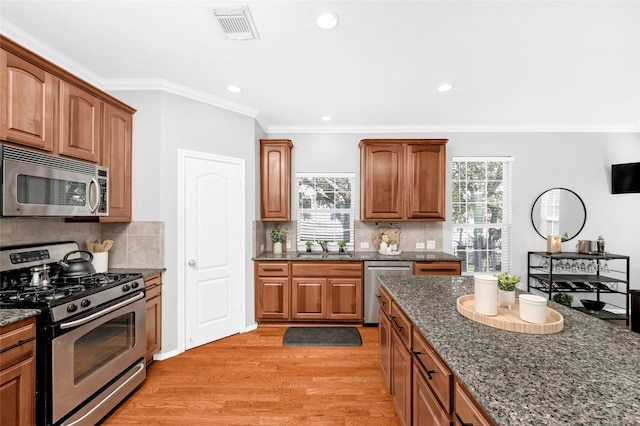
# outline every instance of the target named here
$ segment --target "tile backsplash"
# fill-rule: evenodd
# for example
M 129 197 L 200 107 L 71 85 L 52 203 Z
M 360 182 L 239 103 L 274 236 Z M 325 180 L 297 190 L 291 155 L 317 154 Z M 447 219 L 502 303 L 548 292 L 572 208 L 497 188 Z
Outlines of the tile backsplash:
M 71 240 L 76 241 L 81 249 L 86 249 L 85 240 L 101 240 L 110 239 L 115 242 L 109 253 L 109 268 L 164 268 L 164 222 L 150 221 L 142 221 L 127 223 L 102 223 L 66 222 L 61 218 L 0 218 L 0 245 L 10 245 Z
M 435 246 L 432 250 L 447 252 L 452 251 L 443 247 L 443 222 L 369 222 L 355 221 L 355 251 L 376 251 L 372 241 L 378 227 L 394 226 L 400 229 L 400 240 L 399 249 L 405 251 L 427 251 L 427 241 L 434 241 Z M 267 251 L 272 251 L 272 244 L 268 234 L 277 223 L 254 221 L 253 233 L 254 243 L 254 255 Z M 296 221 L 280 222 L 281 227 L 287 230 L 287 238 L 291 243 L 291 250 L 296 251 Z M 424 249 L 416 249 L 416 243 L 424 244 Z M 361 248 L 361 243 L 368 243 L 370 248 Z

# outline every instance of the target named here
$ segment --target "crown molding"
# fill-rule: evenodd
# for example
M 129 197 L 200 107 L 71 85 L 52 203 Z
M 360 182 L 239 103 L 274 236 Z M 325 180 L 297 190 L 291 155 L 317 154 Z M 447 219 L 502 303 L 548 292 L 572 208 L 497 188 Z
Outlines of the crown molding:
M 315 134 L 322 133 L 326 134 L 351 133 L 399 134 L 416 133 L 640 133 L 640 125 L 634 126 L 613 125 L 609 126 L 563 126 L 497 125 L 493 126 L 463 125 L 439 126 L 420 125 L 368 126 L 269 126 L 264 130 L 269 134 Z

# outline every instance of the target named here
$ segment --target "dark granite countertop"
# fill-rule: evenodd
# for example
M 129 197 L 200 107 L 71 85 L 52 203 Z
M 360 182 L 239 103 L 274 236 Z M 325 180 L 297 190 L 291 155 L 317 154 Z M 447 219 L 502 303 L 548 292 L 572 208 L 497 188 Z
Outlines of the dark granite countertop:
M 377 252 L 371 251 L 362 251 L 350 252 L 345 255 L 336 253 L 329 253 L 329 256 L 323 257 L 317 252 L 318 256 L 307 256 L 307 253 L 291 251 L 280 254 L 275 254 L 271 252 L 265 252 L 253 258 L 252 260 L 267 261 L 288 261 L 290 260 L 303 261 L 377 261 L 381 260 L 388 261 L 460 261 L 460 259 L 450 254 L 438 251 L 404 252 L 399 255 L 382 255 Z
M 464 317 L 456 311 L 456 301 L 459 296 L 473 293 L 473 277 L 417 276 L 381 276 L 380 280 L 418 329 L 498 425 L 640 425 L 640 334 L 627 331 L 586 314 L 550 301 L 549 306 L 564 316 L 564 329 L 559 333 L 544 335 L 523 334 L 487 327 Z
M 108 272 L 113 273 L 142 273 L 144 278 L 148 278 L 150 276 L 161 273 L 165 272 L 167 268 L 110 268 Z
M 38 315 L 42 312 L 38 309 L 13 309 L 15 308 L 7 309 L 3 307 L 0 310 L 0 327 L 4 327 L 28 318 L 30 318 Z

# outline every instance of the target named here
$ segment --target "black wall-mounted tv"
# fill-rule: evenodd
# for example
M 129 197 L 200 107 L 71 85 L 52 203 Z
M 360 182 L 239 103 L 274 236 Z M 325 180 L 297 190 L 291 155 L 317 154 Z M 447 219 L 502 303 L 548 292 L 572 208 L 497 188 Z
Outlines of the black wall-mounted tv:
M 615 164 L 611 166 L 612 186 L 612 194 L 633 193 L 640 193 L 640 162 L 634 162 L 636 163 Z

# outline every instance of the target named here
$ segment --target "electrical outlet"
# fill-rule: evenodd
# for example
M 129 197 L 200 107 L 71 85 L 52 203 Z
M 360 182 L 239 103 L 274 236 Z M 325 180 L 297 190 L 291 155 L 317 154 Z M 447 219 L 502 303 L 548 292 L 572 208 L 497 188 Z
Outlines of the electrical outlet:
M 361 242 L 360 244 L 360 248 L 363 249 L 368 249 L 369 247 L 369 243 L 367 242 Z
M 417 242 L 416 245 L 416 249 L 425 249 L 425 243 L 423 242 Z
M 291 241 L 286 241 L 286 247 L 287 249 L 291 249 Z
M 264 252 L 265 248 L 264 244 L 261 244 L 260 247 L 261 252 Z
M 426 248 L 430 250 L 434 250 L 436 247 L 435 241 L 433 240 L 427 240 Z

